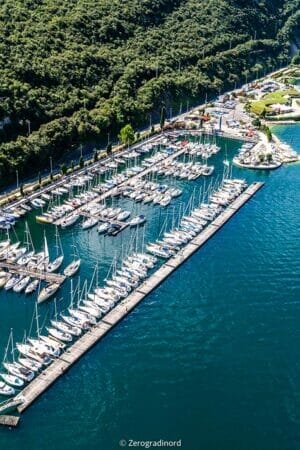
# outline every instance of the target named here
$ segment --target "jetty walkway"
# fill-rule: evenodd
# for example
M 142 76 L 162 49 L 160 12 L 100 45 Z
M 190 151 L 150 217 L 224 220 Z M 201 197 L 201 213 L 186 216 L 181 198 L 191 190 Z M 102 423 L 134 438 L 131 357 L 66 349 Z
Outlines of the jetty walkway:
M 15 263 L 1 262 L 0 260 L 0 269 L 7 269 L 9 272 L 25 276 L 29 276 L 32 278 L 42 280 L 51 283 L 56 283 L 60 284 L 67 278 L 64 275 L 56 273 L 31 269 Z
M 154 273 L 126 298 L 117 305 L 101 320 L 80 338 L 36 378 L 19 393 L 12 401 L 18 404 L 17 411 L 21 413 L 26 410 L 29 406 L 76 362 L 83 355 L 103 337 L 133 309 L 149 294 L 213 236 L 217 233 L 226 222 L 251 198 L 260 190 L 264 183 L 260 182 L 256 182 L 251 185 L 209 225 L 182 249 L 174 256 L 167 261 Z

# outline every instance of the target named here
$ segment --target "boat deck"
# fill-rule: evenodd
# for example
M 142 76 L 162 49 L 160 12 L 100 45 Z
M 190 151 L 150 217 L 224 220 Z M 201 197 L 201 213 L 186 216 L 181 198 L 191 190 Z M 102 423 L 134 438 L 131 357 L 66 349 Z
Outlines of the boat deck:
M 15 401 L 23 401 L 17 408 L 19 413 L 25 410 L 67 370 L 82 356 L 104 336 L 151 292 L 160 284 L 215 234 L 219 231 L 224 224 L 263 186 L 262 182 L 252 183 L 228 208 L 227 208 L 207 227 L 173 257 L 168 260 L 164 264 L 125 299 L 122 301 L 92 328 L 74 343 L 61 357 L 57 359 L 15 397 Z

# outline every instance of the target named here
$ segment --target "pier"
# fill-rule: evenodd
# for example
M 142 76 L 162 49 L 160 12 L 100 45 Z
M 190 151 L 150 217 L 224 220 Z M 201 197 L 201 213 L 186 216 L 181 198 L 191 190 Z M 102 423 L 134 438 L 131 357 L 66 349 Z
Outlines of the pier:
M 12 400 L 18 404 L 17 410 L 20 414 L 25 410 L 82 356 L 103 337 L 132 310 L 149 294 L 188 259 L 192 255 L 213 236 L 214 236 L 231 217 L 233 217 L 240 208 L 261 189 L 264 183 L 257 182 L 252 184 L 234 201 L 209 225 L 175 255 L 168 260 L 155 272 L 125 299 L 118 304 L 101 320 L 63 353 L 62 357 L 57 359 L 28 385 Z
M 52 273 L 45 271 L 40 271 L 32 269 L 13 263 L 9 263 L 0 261 L 0 269 L 7 269 L 9 272 L 25 276 L 29 276 L 32 278 L 37 279 L 51 283 L 55 283 L 62 284 L 66 277 L 63 275 L 56 273 Z

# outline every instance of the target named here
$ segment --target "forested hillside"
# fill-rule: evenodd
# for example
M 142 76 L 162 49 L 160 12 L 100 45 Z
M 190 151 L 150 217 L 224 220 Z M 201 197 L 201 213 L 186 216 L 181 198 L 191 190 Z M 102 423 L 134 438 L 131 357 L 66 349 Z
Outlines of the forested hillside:
M 275 66 L 288 61 L 290 38 L 300 25 L 300 0 L 62 0 L 2 0 L 0 7 L 0 140 L 0 172 L 2 184 L 13 177 L 17 168 L 22 175 L 31 166 L 42 167 L 48 163 L 50 155 L 54 158 L 80 142 L 118 131 L 122 125 L 129 122 L 136 126 L 149 122 L 149 112 L 161 107 L 162 102 L 173 104 L 187 98 L 201 101 L 207 92 L 209 96 L 225 87 L 231 87 Z

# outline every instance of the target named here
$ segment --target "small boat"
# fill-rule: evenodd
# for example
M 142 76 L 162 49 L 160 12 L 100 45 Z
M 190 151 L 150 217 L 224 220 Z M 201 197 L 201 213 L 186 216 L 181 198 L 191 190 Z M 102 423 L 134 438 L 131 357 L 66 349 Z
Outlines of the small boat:
M 116 220 L 120 221 L 124 221 L 128 219 L 130 217 L 131 213 L 130 211 L 126 211 L 126 210 L 121 212 L 117 215 Z
M 137 226 L 144 224 L 146 221 L 146 217 L 144 215 L 140 215 L 132 219 L 129 223 L 129 225 L 130 227 Z
M 38 303 L 41 303 L 45 301 L 55 294 L 60 287 L 60 283 L 53 283 L 48 285 L 42 289 L 38 297 Z
M 36 199 L 31 200 L 31 203 L 34 208 L 40 208 L 44 206 L 45 206 L 46 202 L 44 200 L 36 198 Z
M 42 364 L 29 358 L 21 357 L 18 360 L 21 365 L 28 369 L 32 371 L 37 372 L 42 368 Z
M 4 273 L 6 274 L 2 274 L 0 278 L 0 288 L 3 288 L 10 278 L 11 278 L 12 274 L 8 273 Z
M 73 317 L 85 320 L 89 322 L 93 325 L 97 324 L 96 323 L 96 321 L 95 317 L 94 317 L 89 314 L 82 311 L 80 311 L 76 309 L 69 308 L 68 310 L 69 312 Z
M 67 218 L 63 220 L 61 224 L 62 228 L 65 228 L 70 226 L 76 223 L 80 217 L 80 216 L 76 214 L 73 214 Z
M 39 280 L 36 279 L 34 280 L 29 284 L 28 285 L 25 290 L 25 294 L 29 294 L 33 292 L 38 288 L 39 284 Z
M 19 352 L 27 358 L 32 359 L 37 362 L 47 366 L 52 363 L 52 359 L 47 355 L 46 354 L 42 355 L 39 354 L 34 351 L 33 347 L 27 344 L 16 344 L 16 346 Z
M 109 230 L 110 224 L 111 223 L 105 222 L 103 223 L 97 227 L 97 230 L 99 234 L 103 234 L 103 233 L 107 232 L 108 228 Z
M 15 389 L 13 387 L 9 386 L 5 383 L 0 381 L 0 395 L 7 396 L 11 396 L 15 395 Z
M 206 176 L 210 176 L 214 171 L 214 166 L 210 166 L 204 165 L 202 169 L 202 175 Z
M 52 262 L 47 265 L 46 270 L 46 271 L 51 273 L 58 269 L 61 265 L 63 261 L 64 257 L 63 255 L 60 255 Z
M 98 223 L 98 219 L 96 218 L 91 217 L 84 221 L 81 225 L 82 229 L 87 230 L 85 229 L 89 229 L 93 227 Z
M 41 198 L 47 201 L 48 201 L 52 198 L 51 197 L 49 194 L 43 193 L 41 194 Z
M 56 328 L 47 328 L 48 331 L 51 336 L 60 341 L 67 342 L 71 342 L 73 338 L 71 334 L 67 332 L 62 331 Z
M 26 287 L 30 281 L 30 277 L 28 276 L 27 276 L 23 278 L 13 287 L 13 291 L 17 293 L 19 293 L 26 288 Z
M 56 339 L 50 335 L 51 336 L 47 335 L 49 336 L 40 335 L 40 340 L 42 341 L 57 351 L 61 352 L 61 350 L 65 349 L 66 345 L 66 344 Z
M 6 283 L 4 286 L 4 289 L 7 290 L 12 289 L 20 280 L 20 276 L 18 275 L 13 275 Z
M 24 385 L 24 380 L 14 375 L 2 373 L 0 373 L 1 378 L 8 384 L 14 387 L 20 388 L 21 387 Z
M 72 276 L 79 270 L 81 262 L 81 259 L 77 259 L 77 260 L 72 261 L 64 270 L 63 272 L 65 276 L 71 277 Z
M 17 264 L 20 265 L 24 265 L 28 264 L 28 263 L 32 257 L 33 257 L 34 253 L 32 250 L 31 252 L 29 252 L 20 257 L 17 261 Z
M 120 224 L 116 223 L 112 223 L 112 225 L 111 223 L 107 231 L 108 236 L 109 235 L 116 235 L 121 229 L 122 228 Z
M 25 368 L 19 364 L 15 363 L 5 363 L 4 361 L 3 365 L 8 372 L 13 375 L 22 379 L 27 382 L 30 382 L 34 377 L 34 372 L 30 371 L 30 370 Z
M 68 324 L 61 321 L 53 320 L 51 320 L 51 325 L 59 330 L 70 334 L 74 336 L 80 336 L 82 332 L 81 328 L 80 328 L 77 326 L 72 326 Z
M 61 315 L 61 318 L 68 324 L 75 327 L 79 327 L 84 330 L 88 330 L 90 328 L 90 324 L 88 320 L 84 319 L 77 318 L 73 316 L 69 316 Z

